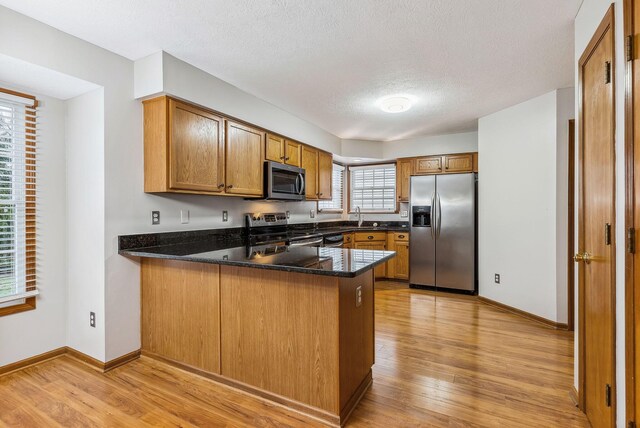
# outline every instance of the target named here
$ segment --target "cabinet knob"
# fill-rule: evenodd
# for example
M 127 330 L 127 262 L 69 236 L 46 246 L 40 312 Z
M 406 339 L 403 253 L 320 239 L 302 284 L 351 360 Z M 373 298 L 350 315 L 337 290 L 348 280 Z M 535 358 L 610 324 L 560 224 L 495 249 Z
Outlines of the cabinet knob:
M 404 235 L 399 235 L 399 239 L 400 237 L 401 239 L 405 237 Z
M 286 160 L 285 157 L 286 156 L 281 156 L 280 159 L 282 160 Z
M 216 187 L 220 188 L 224 188 L 225 186 L 225 184 L 223 183 L 221 183 Z
M 369 238 L 370 240 L 374 238 L 373 236 L 368 236 L 368 240 Z
M 319 193 L 319 196 L 322 196 L 323 194 L 324 193 Z
M 233 187 L 233 185 L 228 185 L 227 187 L 228 189 L 232 189 Z
M 290 157 L 285 157 L 285 161 L 290 159 Z

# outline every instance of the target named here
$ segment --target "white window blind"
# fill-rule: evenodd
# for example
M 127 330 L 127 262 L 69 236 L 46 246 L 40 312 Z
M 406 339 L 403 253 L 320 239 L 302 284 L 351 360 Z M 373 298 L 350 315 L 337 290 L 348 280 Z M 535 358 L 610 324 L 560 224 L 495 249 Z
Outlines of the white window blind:
M 0 308 L 22 303 L 38 294 L 36 286 L 36 170 L 37 158 L 36 147 L 37 103 L 34 99 L 26 98 L 10 91 L 0 90 Z
M 384 164 L 380 165 L 357 166 L 349 167 L 350 175 L 350 211 L 355 211 L 356 207 L 360 207 L 362 212 L 394 212 L 396 208 L 396 169 L 395 164 Z
M 318 201 L 318 211 L 333 212 L 343 212 L 344 188 L 344 181 L 345 169 L 343 166 L 334 163 L 332 173 L 332 200 Z

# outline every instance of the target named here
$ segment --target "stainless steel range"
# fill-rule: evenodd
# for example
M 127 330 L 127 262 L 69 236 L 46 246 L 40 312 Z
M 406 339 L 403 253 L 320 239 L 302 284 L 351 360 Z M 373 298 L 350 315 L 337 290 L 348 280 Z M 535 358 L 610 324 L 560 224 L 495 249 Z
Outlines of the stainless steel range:
M 254 246 L 267 244 L 282 243 L 281 245 L 292 247 L 303 246 L 321 246 L 323 242 L 323 238 L 322 234 L 312 231 L 298 230 L 289 230 L 286 213 L 249 213 L 245 215 L 249 238 L 249 245 Z

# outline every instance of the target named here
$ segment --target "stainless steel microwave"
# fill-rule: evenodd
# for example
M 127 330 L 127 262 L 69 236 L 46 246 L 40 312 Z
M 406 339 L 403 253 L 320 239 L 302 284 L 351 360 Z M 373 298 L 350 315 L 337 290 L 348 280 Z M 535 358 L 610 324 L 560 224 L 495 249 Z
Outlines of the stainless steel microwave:
M 289 200 L 300 201 L 305 200 L 305 170 L 301 168 L 289 165 L 282 164 L 271 161 L 266 161 L 264 167 L 264 195 L 265 199 L 274 200 Z

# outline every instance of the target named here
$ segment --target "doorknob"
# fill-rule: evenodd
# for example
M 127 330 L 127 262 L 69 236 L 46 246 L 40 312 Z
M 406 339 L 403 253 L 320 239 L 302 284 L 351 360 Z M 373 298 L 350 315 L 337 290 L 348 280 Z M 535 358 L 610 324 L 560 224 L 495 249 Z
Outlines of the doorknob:
M 574 260 L 576 263 L 581 262 L 583 262 L 587 264 L 590 264 L 591 260 L 591 255 L 587 252 L 581 253 L 583 254 L 578 253 L 574 256 Z

